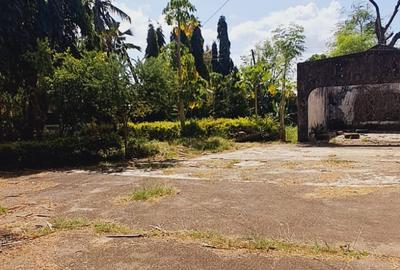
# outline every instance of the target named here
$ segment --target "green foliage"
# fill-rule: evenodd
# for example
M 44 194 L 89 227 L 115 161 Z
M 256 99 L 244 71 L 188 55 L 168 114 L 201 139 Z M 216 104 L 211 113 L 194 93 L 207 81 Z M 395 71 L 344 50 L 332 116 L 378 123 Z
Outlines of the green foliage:
M 157 185 L 148 187 L 141 188 L 136 190 L 131 193 L 128 199 L 131 201 L 144 201 L 153 200 L 168 196 L 172 196 L 176 194 L 177 194 L 177 190 L 174 188 L 163 185 Z
M 162 11 L 165 16 L 166 22 L 170 25 L 174 25 L 180 27 L 181 29 L 185 29 L 189 21 L 195 21 L 196 19 L 194 15 L 193 14 L 196 10 L 196 8 L 187 0 L 170 0 L 167 4 L 166 8 Z
M 272 140 L 276 138 L 277 132 L 277 124 L 273 119 L 269 118 L 252 119 L 248 118 L 226 119 L 220 118 L 222 119 L 205 119 L 187 122 L 182 130 L 182 136 L 187 137 L 195 138 L 204 137 L 213 137 L 217 136 L 227 138 L 237 138 L 242 131 L 246 134 L 264 134 L 266 140 Z M 179 123 L 175 122 L 156 122 L 150 123 L 129 124 L 130 130 L 134 137 L 143 137 L 151 140 L 170 141 L 180 139 L 181 135 Z
M 176 100 L 177 78 L 165 54 L 163 54 L 156 58 L 150 58 L 143 62 L 138 62 L 135 68 L 135 72 L 138 80 L 137 88 L 139 99 L 143 102 L 146 113 L 144 115 L 144 119 L 157 120 L 171 119 L 176 111 Z
M 143 138 L 130 138 L 126 151 L 126 158 L 129 159 L 138 158 L 142 158 L 154 156 L 160 153 L 160 151 L 159 147 L 156 143 Z
M 6 214 L 8 211 L 8 209 L 0 205 L 0 216 Z
M 298 131 L 297 127 L 293 126 L 290 126 L 286 127 L 286 140 L 291 143 L 293 144 L 297 144 L 298 142 Z
M 216 137 L 204 138 L 192 138 L 184 139 L 180 140 L 184 146 L 194 149 L 198 151 L 205 152 L 203 151 L 219 152 L 223 151 L 228 150 L 233 147 L 232 146 L 232 142 L 231 142 L 225 138 L 214 136 Z
M 89 164 L 104 160 L 116 160 L 122 157 L 121 145 L 122 143 L 120 137 L 114 134 L 109 135 L 86 137 L 72 137 L 53 139 L 42 141 L 23 141 L 5 144 L 0 144 L 0 169 L 35 168 L 55 167 L 73 165 Z
M 55 112 L 60 117 L 61 130 L 65 133 L 69 133 L 77 131 L 90 122 L 116 124 L 123 122 L 124 119 L 132 115 L 140 115 L 142 107 L 137 99 L 136 90 L 130 83 L 130 79 L 119 59 L 116 55 L 108 55 L 104 53 L 88 52 L 78 59 L 68 54 L 64 54 L 60 56 L 61 66 L 56 69 L 52 83 L 53 86 L 51 94 L 55 107 Z
M 325 54 L 314 54 L 308 59 L 306 60 L 309 61 L 314 61 L 327 59 L 329 57 Z
M 375 29 L 375 19 L 370 9 L 366 6 L 359 4 L 361 5 L 353 5 L 352 10 L 347 19 L 343 23 L 339 24 L 338 28 L 335 34 L 333 42 L 330 45 L 330 56 L 339 56 L 354 53 L 361 52 L 366 50 L 370 48 L 376 44 Z
M 191 39 L 191 52 L 195 60 L 195 64 L 197 72 L 198 72 L 203 79 L 208 80 L 209 78 L 209 74 L 206 66 L 204 60 L 204 39 L 201 32 L 201 29 L 198 25 L 194 30 Z
M 171 141 L 180 138 L 180 127 L 178 122 L 171 122 L 163 121 L 161 122 L 146 122 L 135 124 L 130 123 L 129 126 L 131 132 L 134 137 L 141 137 L 146 138 L 152 140 L 167 141 Z
M 210 82 L 209 86 L 213 92 L 212 109 L 212 113 L 214 117 L 219 118 L 230 118 L 245 117 L 250 115 L 250 109 L 251 93 L 248 88 L 242 87 L 239 82 L 240 82 L 240 75 L 238 72 L 234 72 L 224 77 L 217 73 L 212 73 Z
M 149 27 L 147 37 L 147 46 L 145 54 L 145 58 L 156 57 L 159 55 L 160 51 L 159 45 L 158 42 L 158 37 L 153 25 L 149 23 Z
M 219 49 L 219 64 L 220 72 L 224 77 L 232 72 L 234 68 L 234 64 L 231 58 L 231 43 L 229 39 L 228 32 L 228 26 L 226 22 L 226 18 L 223 16 L 221 16 L 218 22 L 218 26 L 217 33 L 218 31 Z

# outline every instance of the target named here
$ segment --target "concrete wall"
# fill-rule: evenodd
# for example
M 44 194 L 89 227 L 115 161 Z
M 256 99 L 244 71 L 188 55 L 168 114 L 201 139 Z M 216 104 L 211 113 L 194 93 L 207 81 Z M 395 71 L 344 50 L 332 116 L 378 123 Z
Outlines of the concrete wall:
M 398 111 L 400 107 L 397 92 L 390 90 L 386 92 L 386 84 L 400 83 L 400 50 L 381 46 L 377 46 L 365 52 L 317 61 L 307 62 L 298 64 L 298 82 L 298 116 L 299 138 L 300 143 L 309 141 L 309 120 L 313 123 L 321 123 L 321 118 L 315 114 L 309 118 L 308 113 L 314 111 L 322 113 L 322 109 L 317 109 L 322 104 L 320 98 L 325 97 L 322 95 L 316 95 L 311 97 L 312 100 L 317 99 L 317 104 L 309 103 L 310 94 L 317 89 L 327 89 L 331 87 L 338 87 L 336 91 L 338 95 L 345 95 L 336 100 L 331 98 L 328 103 L 337 102 L 337 105 L 332 108 L 343 108 L 335 112 L 337 115 L 344 114 L 344 116 L 332 118 L 328 122 L 329 127 L 336 126 L 354 124 L 361 125 L 366 127 L 376 125 L 379 127 L 392 128 L 396 127 L 396 130 L 400 130 L 397 126 L 397 118 L 393 114 L 399 115 Z M 365 94 L 364 98 L 359 95 L 359 98 L 353 100 L 353 94 L 348 94 L 348 87 L 353 88 L 357 86 L 364 87 L 365 85 L 373 87 L 371 91 L 357 90 L 349 90 Z M 373 92 L 377 90 L 380 97 L 376 100 L 376 93 Z M 377 85 L 383 85 L 382 92 Z M 351 111 L 354 107 L 358 111 Z M 332 111 L 328 113 L 332 116 Z
M 315 89 L 310 93 L 308 101 L 308 129 L 309 135 L 313 130 L 324 128 L 328 130 L 353 129 L 362 128 L 381 130 L 400 130 L 400 83 L 388 83 L 386 84 L 364 85 L 359 85 L 339 87 L 324 87 Z

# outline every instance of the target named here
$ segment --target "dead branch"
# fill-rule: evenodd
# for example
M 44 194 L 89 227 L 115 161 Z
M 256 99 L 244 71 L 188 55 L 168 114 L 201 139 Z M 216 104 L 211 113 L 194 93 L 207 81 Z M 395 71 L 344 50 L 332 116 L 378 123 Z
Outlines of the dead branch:
M 135 234 L 133 235 L 110 235 L 105 237 L 109 238 L 120 239 L 125 238 L 130 239 L 139 238 L 143 238 L 147 236 L 143 234 Z
M 389 45 L 389 47 L 394 47 L 397 42 L 400 38 L 400 32 L 399 32 L 395 34 Z
M 385 44 L 384 38 L 384 34 L 382 31 L 384 30 L 382 26 L 381 16 L 380 14 L 380 10 L 378 4 L 373 0 L 369 0 L 369 1 L 375 8 L 377 16 L 375 23 L 375 29 L 379 45 L 380 44 Z

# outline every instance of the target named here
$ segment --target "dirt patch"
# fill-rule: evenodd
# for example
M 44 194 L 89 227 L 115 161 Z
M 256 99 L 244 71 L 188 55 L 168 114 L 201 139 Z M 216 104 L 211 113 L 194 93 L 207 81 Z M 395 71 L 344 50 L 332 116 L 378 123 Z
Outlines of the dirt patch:
M 312 193 L 308 193 L 304 195 L 305 198 L 310 199 L 331 199 L 342 198 L 358 196 L 362 196 L 366 195 L 379 191 L 379 188 L 373 187 L 321 187 L 323 188 L 318 188 L 313 191 Z

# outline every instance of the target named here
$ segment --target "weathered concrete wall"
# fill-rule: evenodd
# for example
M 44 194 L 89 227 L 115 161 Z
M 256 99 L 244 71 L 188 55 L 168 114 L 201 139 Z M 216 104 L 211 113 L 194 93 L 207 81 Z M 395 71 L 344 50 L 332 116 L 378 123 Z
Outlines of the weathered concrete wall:
M 318 88 L 311 92 L 308 101 L 308 129 L 309 135 L 314 130 L 325 129 L 330 130 L 349 129 L 364 128 L 382 130 L 400 130 L 400 83 L 387 83 L 389 84 L 361 85 L 337 87 L 328 87 Z
M 309 131 L 308 129 L 309 134 L 313 132 L 313 130 L 317 129 L 322 128 L 322 129 L 327 128 L 328 114 L 327 99 L 328 101 L 327 95 L 327 91 L 323 88 L 318 88 L 311 92 L 308 99 L 308 125 Z
M 298 88 L 298 115 L 299 137 L 299 142 L 307 142 L 309 139 L 309 120 L 314 121 L 313 116 L 309 119 L 309 110 L 313 111 L 315 108 L 309 109 L 309 101 L 310 93 L 316 89 L 320 88 L 325 90 L 329 87 L 333 87 L 375 85 L 375 89 L 380 88 L 376 85 L 382 85 L 394 83 L 400 83 L 400 50 L 390 48 L 380 47 L 369 50 L 365 52 L 346 56 L 311 62 L 302 63 L 298 64 Z M 368 114 L 363 114 L 366 118 L 355 120 L 368 126 L 368 122 L 375 123 L 374 116 L 378 119 L 386 119 L 388 114 L 388 110 L 384 109 L 381 113 L 377 111 L 382 107 L 388 106 L 393 109 L 394 114 L 400 105 L 396 103 L 397 97 L 392 90 L 389 94 L 384 94 L 385 90 L 379 92 L 382 97 L 386 96 L 375 103 L 374 108 L 375 112 L 371 114 L 370 110 L 372 105 L 367 105 L 376 98 L 371 92 L 376 90 L 366 91 L 358 90 L 359 92 L 368 95 L 372 98 L 365 97 L 364 99 L 360 97 L 356 100 L 357 104 L 353 106 L 345 106 L 346 102 L 353 105 L 352 95 L 344 96 L 340 106 L 344 106 L 342 112 L 346 114 L 352 114 L 354 111 L 346 111 L 346 109 L 355 108 L 360 111 L 355 111 L 355 118 L 361 118 L 360 110 L 364 110 Z M 385 103 L 387 99 L 394 99 L 390 106 Z M 347 95 L 347 91 L 343 91 L 342 87 L 338 94 L 342 93 Z M 332 125 L 332 121 L 328 124 Z

